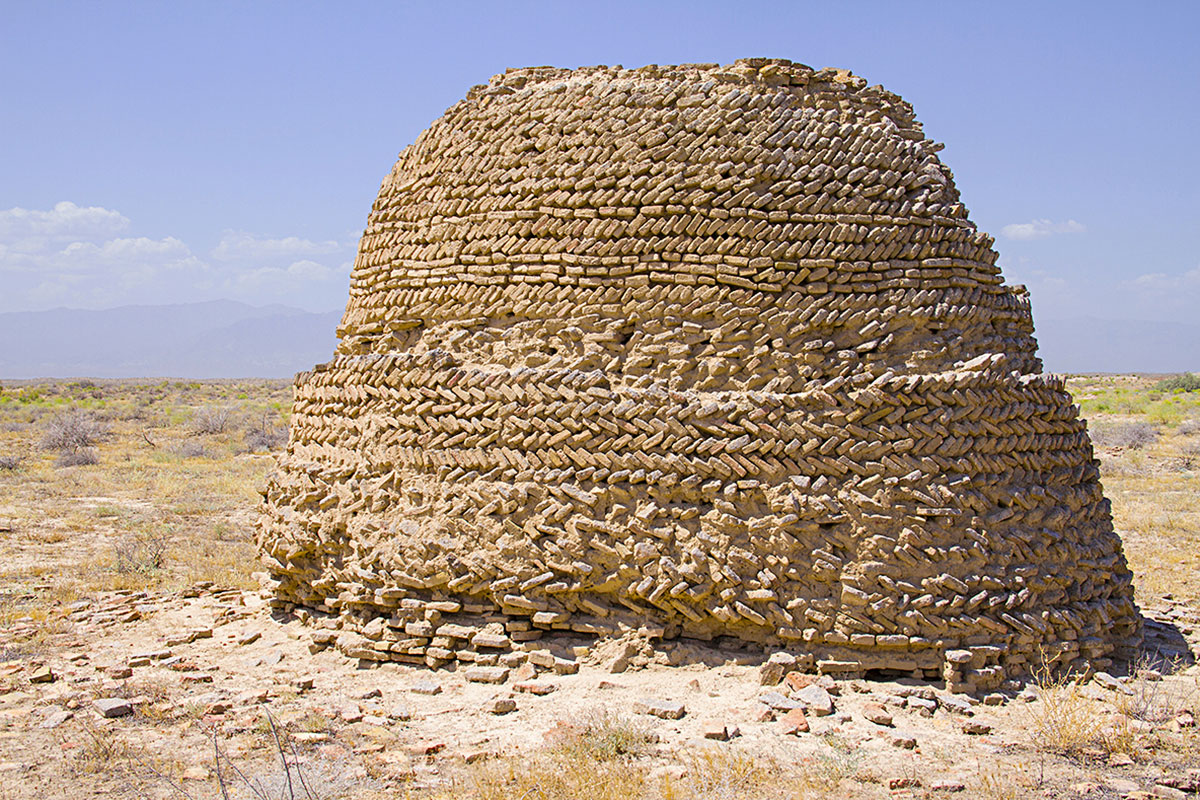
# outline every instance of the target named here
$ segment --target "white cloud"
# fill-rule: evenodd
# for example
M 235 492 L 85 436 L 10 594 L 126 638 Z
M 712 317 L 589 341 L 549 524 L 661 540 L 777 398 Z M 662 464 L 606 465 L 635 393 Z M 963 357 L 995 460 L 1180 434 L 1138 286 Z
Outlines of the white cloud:
M 268 261 L 275 262 L 337 253 L 343 247 L 335 241 L 318 242 L 296 237 L 276 238 L 265 238 L 242 232 L 226 231 L 217 247 L 212 252 L 212 258 L 225 262 L 248 261 Z
M 29 310 L 57 305 L 94 308 L 135 303 L 166 303 L 225 298 L 258 304 L 286 303 L 316 310 L 333 308 L 344 302 L 354 246 L 333 241 L 319 241 L 296 237 L 273 238 L 228 230 L 207 257 L 197 255 L 185 241 L 173 236 L 158 238 L 127 234 L 132 222 L 119 212 L 101 207 L 82 207 L 65 200 L 48 210 L 12 209 L 0 212 L 0 271 L 6 290 L 0 294 L 0 311 Z
M 133 266 L 143 270 L 147 265 L 157 264 L 164 268 L 172 268 L 183 265 L 196 266 L 200 263 L 183 242 L 173 237 L 157 240 L 141 237 L 111 239 L 99 242 L 73 241 L 62 247 L 48 246 L 37 248 L 16 248 L 9 250 L 0 245 L 0 272 L 35 272 L 44 275 L 58 273 L 118 273 Z
M 1195 321 L 1195 308 L 1200 305 L 1200 265 L 1189 270 L 1176 273 L 1158 272 L 1146 273 L 1119 283 L 1119 290 L 1122 313 L 1126 316 L 1137 319 Z
M 1035 240 L 1059 234 L 1067 234 L 1082 233 L 1086 231 L 1086 226 L 1072 219 L 1064 222 L 1056 222 L 1046 219 L 1038 219 L 1030 222 L 1005 225 L 1001 230 L 1001 235 L 1008 239 L 1017 240 Z
M 142 237 L 112 239 L 99 244 L 79 241 L 70 243 L 53 259 L 61 268 L 73 271 L 95 271 L 114 267 L 120 269 L 136 265 L 156 264 L 167 269 L 176 268 L 182 265 L 197 266 L 199 262 L 183 242 L 173 237 L 157 240 Z
M 289 275 L 302 280 L 325 280 L 332 276 L 334 270 L 322 264 L 309 260 L 301 260 L 289 265 L 287 272 Z
M 113 235 L 127 229 L 130 221 L 119 212 L 101 207 L 81 207 L 69 201 L 61 201 L 48 211 L 34 210 L 17 207 L 0 212 L 0 240 L 12 242 L 47 239 L 71 239 Z
M 330 298 L 322 306 L 331 307 L 343 302 L 353 254 L 353 246 L 332 240 L 316 241 L 298 237 L 270 238 L 244 232 L 226 231 L 211 254 L 211 259 L 222 275 L 221 289 L 228 296 L 253 302 L 282 302 L 313 306 L 312 297 Z
M 185 299 L 190 288 L 208 272 L 209 266 L 194 255 L 185 243 L 175 238 L 151 239 L 144 236 L 95 242 L 75 241 L 60 249 L 52 248 L 0 262 L 0 267 L 10 272 L 21 271 L 25 280 L 15 281 L 18 290 L 23 283 L 27 285 L 25 305 L 61 304 L 85 307 L 98 307 L 138 302 L 149 303 Z
M 1183 273 L 1174 275 L 1160 272 L 1143 274 L 1130 281 L 1133 287 L 1144 292 L 1162 294 L 1174 294 L 1182 292 L 1187 293 L 1200 291 L 1200 266 Z
M 306 282 L 317 281 L 326 281 L 339 275 L 341 271 L 310 260 L 302 260 L 293 263 L 285 268 L 273 267 L 264 267 L 246 272 L 241 272 L 233 277 L 233 286 L 240 290 L 251 290 L 272 289 L 278 291 L 291 290 Z M 347 273 L 350 265 L 342 265 Z

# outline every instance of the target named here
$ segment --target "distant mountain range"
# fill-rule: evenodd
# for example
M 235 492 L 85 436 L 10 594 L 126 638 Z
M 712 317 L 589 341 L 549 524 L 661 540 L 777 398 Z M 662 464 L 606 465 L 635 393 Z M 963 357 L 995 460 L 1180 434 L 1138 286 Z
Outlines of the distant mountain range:
M 330 359 L 336 344 L 335 330 L 342 312 L 313 313 L 281 305 L 253 306 L 231 300 L 156 306 L 129 306 L 103 310 L 54 309 L 49 311 L 0 313 L 0 379 L 89 377 L 98 378 L 158 377 L 205 378 L 284 378 Z M 1156 373 L 1200 371 L 1200 324 L 1088 319 L 1035 321 L 1040 354 L 1047 372 L 1135 372 Z
M 330 359 L 336 344 L 335 330 L 342 312 L 313 313 L 281 305 L 254 306 L 232 301 L 214 301 L 175 305 L 129 306 L 103 310 L 54 309 L 49 311 L 0 313 L 0 379 L 55 377 L 129 378 L 134 377 L 239 378 L 249 377 L 284 378 Z

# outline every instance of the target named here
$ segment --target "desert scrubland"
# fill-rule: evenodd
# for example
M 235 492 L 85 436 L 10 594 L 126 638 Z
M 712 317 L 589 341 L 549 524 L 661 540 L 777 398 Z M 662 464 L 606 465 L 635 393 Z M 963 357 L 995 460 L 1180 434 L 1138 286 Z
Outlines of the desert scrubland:
M 69 796 L 180 798 L 343 798 L 400 797 L 556 798 L 911 797 L 1187 797 L 1200 795 L 1200 670 L 1193 655 L 1200 650 L 1200 385 L 1184 376 L 1075 376 L 1067 381 L 1092 435 L 1104 485 L 1132 572 L 1147 637 L 1140 660 L 1121 675 L 1046 675 L 975 699 L 949 694 L 935 682 L 818 679 L 786 670 L 787 656 L 741 646 L 638 640 L 532 642 L 490 673 L 353 663 L 294 618 L 271 615 L 256 554 L 254 521 L 274 455 L 284 444 L 292 387 L 284 381 L 102 381 L 6 382 L 0 393 L 0 799 Z

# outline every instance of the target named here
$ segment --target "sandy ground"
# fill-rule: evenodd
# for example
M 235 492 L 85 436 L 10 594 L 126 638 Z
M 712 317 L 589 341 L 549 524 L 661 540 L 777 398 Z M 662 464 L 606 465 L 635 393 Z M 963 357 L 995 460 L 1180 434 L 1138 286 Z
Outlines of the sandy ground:
M 564 727 L 606 711 L 643 727 L 657 739 L 659 770 L 684 771 L 679 755 L 705 748 L 727 748 L 785 763 L 844 772 L 844 796 L 999 796 L 997 786 L 1025 787 L 1020 793 L 1048 797 L 1120 797 L 1139 790 L 1183 798 L 1200 791 L 1197 735 L 1182 709 L 1196 706 L 1200 672 L 1189 652 L 1200 652 L 1200 607 L 1168 602 L 1153 612 L 1150 642 L 1182 665 L 1159 680 L 1132 679 L 1113 690 L 1093 679 L 1082 691 L 1107 713 L 1107 724 L 1133 724 L 1131 758 L 1094 747 L 1067 759 L 1048 752 L 1035 741 L 1038 719 L 1047 712 L 1034 690 L 957 701 L 934 684 L 824 679 L 835 709 L 828 715 L 805 714 L 809 732 L 789 733 L 785 715 L 793 687 L 760 685 L 763 651 L 720 650 L 692 644 L 651 655 L 647 665 L 615 675 L 604 666 L 613 646 L 578 639 L 531 643 L 579 666 L 574 674 L 518 667 L 500 685 L 468 681 L 466 670 L 439 671 L 389 664 L 365 669 L 332 649 L 310 653 L 310 630 L 294 620 L 272 618 L 261 593 L 207 588 L 171 595 L 118 593 L 72 608 L 40 650 L 0 663 L 0 799 L 62 797 L 80 793 L 109 797 L 220 797 L 214 748 L 221 752 L 222 778 L 240 784 L 234 769 L 265 786 L 282 778 L 271 723 L 290 741 L 284 749 L 325 797 L 371 796 L 371 792 L 435 790 L 465 779 L 466 764 L 539 752 Z M 1120 696 L 1136 695 L 1165 710 L 1133 721 L 1117 712 Z M 106 719 L 94 704 L 97 699 L 127 700 L 132 713 Z M 0 633 L 0 657 L 7 638 L 26 636 L 30 622 L 19 623 Z M 684 715 L 676 720 L 644 713 L 647 705 L 675 715 L 682 703 Z

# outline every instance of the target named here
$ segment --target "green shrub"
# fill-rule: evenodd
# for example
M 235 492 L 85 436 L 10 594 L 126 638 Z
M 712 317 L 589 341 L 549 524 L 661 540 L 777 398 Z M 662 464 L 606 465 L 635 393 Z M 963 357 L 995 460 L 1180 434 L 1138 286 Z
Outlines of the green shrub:
M 1194 373 L 1185 373 L 1161 380 L 1154 385 L 1153 389 L 1161 391 L 1180 392 L 1187 392 L 1200 391 L 1200 374 Z

